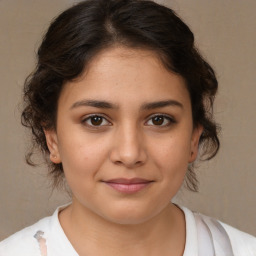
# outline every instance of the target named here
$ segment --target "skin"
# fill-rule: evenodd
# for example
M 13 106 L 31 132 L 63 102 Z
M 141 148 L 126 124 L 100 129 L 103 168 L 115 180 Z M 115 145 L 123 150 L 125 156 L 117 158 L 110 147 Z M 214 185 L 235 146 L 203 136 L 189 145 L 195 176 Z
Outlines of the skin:
M 99 53 L 92 61 L 82 76 L 71 82 L 66 83 L 60 95 L 58 106 L 56 131 L 52 130 L 44 131 L 51 154 L 50 159 L 55 163 L 62 162 L 66 179 L 73 194 L 72 204 L 61 212 L 59 216 L 60 222 L 68 238 L 79 255 L 156 255 L 182 255 L 185 247 L 185 221 L 183 212 L 170 202 L 181 186 L 187 169 L 187 165 L 196 159 L 198 147 L 198 143 L 202 130 L 200 126 L 194 128 L 192 118 L 190 97 L 183 78 L 165 69 L 161 62 L 155 53 L 150 51 L 120 47 L 115 47 Z M 108 185 L 107 181 L 119 178 L 139 178 L 150 181 L 143 189 L 133 193 L 123 193 L 114 189 Z M 113 105 L 110 109 L 102 105 L 86 104 L 88 100 L 92 101 L 103 101 Z M 167 101 L 166 106 L 157 106 L 149 108 L 149 103 Z M 89 115 L 103 116 L 95 124 Z M 152 119 L 156 114 L 160 120 Z

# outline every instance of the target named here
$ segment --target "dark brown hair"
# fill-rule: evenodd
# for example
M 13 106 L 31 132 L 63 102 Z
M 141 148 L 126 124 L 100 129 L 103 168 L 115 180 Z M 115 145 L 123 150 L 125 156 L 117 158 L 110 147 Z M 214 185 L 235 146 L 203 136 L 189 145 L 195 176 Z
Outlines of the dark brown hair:
M 215 156 L 219 148 L 218 130 L 212 114 L 213 103 L 218 84 L 213 70 L 195 48 L 193 34 L 187 25 L 170 9 L 152 1 L 136 0 L 86 0 L 66 10 L 53 21 L 43 39 L 37 55 L 37 66 L 35 70 L 26 80 L 24 90 L 24 100 L 25 104 L 22 116 L 22 124 L 31 129 L 33 137 L 32 147 L 26 158 L 28 163 L 33 165 L 31 158 L 36 148 L 41 150 L 49 167 L 55 185 L 61 184 L 63 176 L 63 169 L 61 164 L 54 164 L 49 161 L 49 152 L 43 130 L 48 129 L 55 129 L 56 125 L 57 102 L 64 83 L 78 77 L 84 70 L 92 58 L 102 50 L 118 45 L 134 48 L 148 49 L 156 52 L 167 69 L 184 77 L 191 99 L 193 120 L 194 126 L 202 125 L 204 129 L 200 139 L 201 159 L 210 159 Z M 191 165 L 187 170 L 186 183 L 188 188 L 193 191 L 197 191 L 198 184 L 194 169 Z

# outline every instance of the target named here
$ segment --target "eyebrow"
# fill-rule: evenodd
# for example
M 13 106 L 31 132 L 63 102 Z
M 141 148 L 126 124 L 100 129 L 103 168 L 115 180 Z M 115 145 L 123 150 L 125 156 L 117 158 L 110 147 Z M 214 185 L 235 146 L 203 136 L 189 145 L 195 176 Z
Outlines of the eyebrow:
M 109 109 L 118 109 L 118 106 L 116 104 L 110 103 L 106 101 L 92 100 L 82 100 L 77 102 L 76 102 L 72 105 L 70 109 L 73 109 L 79 107 L 86 106 L 98 108 Z
M 107 109 L 117 109 L 119 108 L 117 104 L 114 104 L 106 101 L 94 100 L 82 100 L 77 102 L 76 102 L 72 105 L 70 109 L 86 106 L 98 108 Z M 173 106 L 183 108 L 183 104 L 178 101 L 174 100 L 163 100 L 161 101 L 152 102 L 148 103 L 144 103 L 140 108 L 140 110 L 151 110 L 164 107 Z
M 150 110 L 158 108 L 166 107 L 171 106 L 176 106 L 182 108 L 183 108 L 183 104 L 178 101 L 174 100 L 165 100 L 161 101 L 153 102 L 149 103 L 145 103 L 141 106 L 141 110 Z

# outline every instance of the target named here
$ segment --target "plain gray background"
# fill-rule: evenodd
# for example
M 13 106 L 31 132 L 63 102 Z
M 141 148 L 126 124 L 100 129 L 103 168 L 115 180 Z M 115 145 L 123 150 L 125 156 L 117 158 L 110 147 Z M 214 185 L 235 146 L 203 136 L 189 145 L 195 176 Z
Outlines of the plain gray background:
M 207 163 L 202 164 L 198 170 L 200 182 L 200 193 L 196 194 L 182 190 L 175 199 L 179 203 L 189 207 L 194 210 L 210 215 L 247 232 L 256 235 L 256 209 L 255 205 L 256 189 L 256 175 L 255 168 L 256 160 L 255 135 L 256 119 L 255 113 L 256 105 L 255 95 L 256 91 L 255 79 L 256 57 L 256 21 L 255 16 L 256 0 L 217 0 L 213 1 L 199 0 L 178 0 L 176 1 L 158 1 L 172 7 L 190 26 L 195 35 L 197 45 L 203 54 L 216 70 L 220 86 L 215 108 L 216 120 L 222 125 L 221 142 L 221 150 L 215 159 Z M 35 52 L 40 43 L 41 38 L 53 17 L 75 2 L 67 0 L 0 0 L 0 7 L 0 111 L 0 172 L 0 240 L 20 229 L 35 222 L 41 217 L 51 214 L 58 205 L 68 202 L 68 197 L 62 192 L 52 191 L 46 178 L 46 170 L 44 166 L 37 168 L 32 168 L 26 165 L 24 159 L 24 154 L 28 144 L 25 130 L 20 124 L 20 107 L 23 82 L 26 76 L 32 71 L 35 59 Z

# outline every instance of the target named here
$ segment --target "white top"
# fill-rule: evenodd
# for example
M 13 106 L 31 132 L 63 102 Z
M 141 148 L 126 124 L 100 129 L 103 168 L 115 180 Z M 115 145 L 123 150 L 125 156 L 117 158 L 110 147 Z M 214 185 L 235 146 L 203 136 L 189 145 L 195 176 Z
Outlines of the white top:
M 195 213 L 184 207 L 180 207 L 183 211 L 185 215 L 186 225 L 186 241 L 185 250 L 183 256 L 256 256 L 256 238 L 209 217 L 196 213 Z M 58 212 L 64 207 L 59 207 L 52 216 L 44 218 L 35 224 L 20 231 L 11 236 L 0 243 L 0 256 L 79 256 L 67 238 L 60 224 L 58 217 Z

